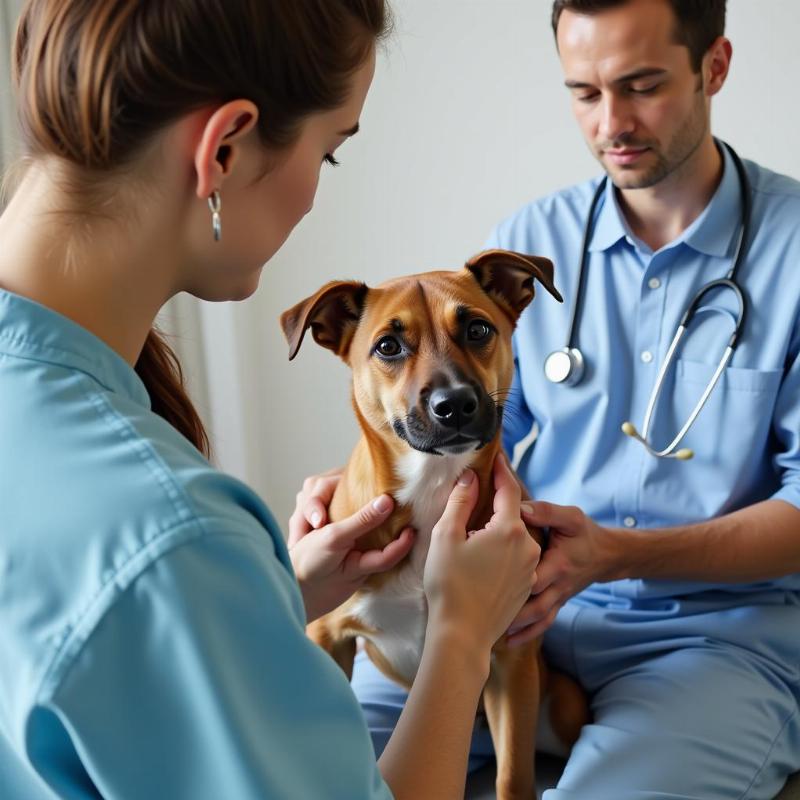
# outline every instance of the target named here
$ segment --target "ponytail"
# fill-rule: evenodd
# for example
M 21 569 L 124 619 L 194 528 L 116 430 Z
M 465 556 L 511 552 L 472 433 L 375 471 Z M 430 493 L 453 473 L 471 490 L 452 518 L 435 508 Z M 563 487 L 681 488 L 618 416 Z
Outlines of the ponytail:
M 150 396 L 152 411 L 161 416 L 189 440 L 206 458 L 210 458 L 210 443 L 204 426 L 186 391 L 182 368 L 176 355 L 159 331 L 153 327 L 149 333 L 141 354 L 135 366 L 135 370 L 143 382 Z

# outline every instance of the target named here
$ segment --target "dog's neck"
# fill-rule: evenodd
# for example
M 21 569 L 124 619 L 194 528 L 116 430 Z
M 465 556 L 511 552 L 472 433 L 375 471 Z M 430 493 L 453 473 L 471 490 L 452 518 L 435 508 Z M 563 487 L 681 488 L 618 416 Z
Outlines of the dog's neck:
M 332 520 L 341 519 L 380 494 L 389 493 L 396 501 L 395 509 L 385 523 L 359 540 L 359 549 L 382 548 L 401 533 L 404 527 L 411 526 L 418 532 L 414 548 L 423 559 L 432 527 L 440 518 L 456 479 L 467 466 L 475 471 L 479 485 L 479 497 L 469 523 L 469 529 L 481 529 L 491 516 L 493 495 L 492 466 L 500 447 L 500 434 L 479 450 L 455 456 L 428 454 L 413 449 L 388 427 L 383 430 L 373 429 L 355 406 L 362 435 L 350 458 L 330 508 Z
M 395 470 L 400 488 L 395 493 L 395 501 L 401 505 L 412 507 L 413 518 L 412 524 L 420 530 L 430 530 L 441 515 L 455 481 L 474 460 L 475 452 L 470 452 L 453 456 L 433 455 L 411 449 L 395 463 Z
M 491 515 L 492 479 L 492 464 L 500 448 L 500 434 L 479 450 L 456 455 L 441 455 L 421 452 L 411 448 L 404 442 L 392 443 L 389 447 L 384 439 L 366 435 L 362 440 L 370 465 L 369 476 L 376 482 L 374 494 L 390 493 L 397 503 L 396 515 L 407 518 L 403 524 L 410 524 L 420 533 L 428 534 L 435 523 L 440 518 L 456 480 L 466 468 L 475 471 L 479 485 L 479 498 L 470 524 L 479 528 L 489 519 L 485 511 L 487 504 Z
M 420 452 L 409 448 L 407 452 L 399 457 L 395 464 L 395 472 L 402 487 L 397 493 L 396 501 L 411 505 L 431 489 L 447 483 L 450 487 L 474 459 L 475 453 L 471 451 L 460 455 L 437 455 Z

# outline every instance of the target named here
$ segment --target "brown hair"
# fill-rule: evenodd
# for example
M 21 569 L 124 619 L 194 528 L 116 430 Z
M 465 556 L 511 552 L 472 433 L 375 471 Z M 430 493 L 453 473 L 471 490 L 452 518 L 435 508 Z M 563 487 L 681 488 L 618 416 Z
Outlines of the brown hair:
M 292 144 L 306 116 L 337 107 L 346 100 L 350 80 L 378 40 L 388 33 L 390 19 L 384 0 L 102 0 L 27 0 L 18 23 L 13 61 L 24 160 L 54 155 L 70 166 L 71 189 L 97 211 L 110 178 L 130 168 L 160 129 L 195 109 L 240 98 L 250 99 L 260 110 L 257 127 L 264 145 L 278 150 Z M 135 367 L 150 395 L 153 408 L 207 456 L 210 445 L 203 425 L 187 394 L 177 357 L 159 332 L 153 328 Z
M 676 19 L 675 42 L 686 46 L 689 50 L 692 67 L 695 72 L 700 72 L 703 57 L 716 39 L 724 34 L 726 11 L 726 0 L 668 0 Z M 557 34 L 558 23 L 562 12 L 566 9 L 578 14 L 592 15 L 624 4 L 631 0 L 554 0 L 551 21 L 554 34 Z

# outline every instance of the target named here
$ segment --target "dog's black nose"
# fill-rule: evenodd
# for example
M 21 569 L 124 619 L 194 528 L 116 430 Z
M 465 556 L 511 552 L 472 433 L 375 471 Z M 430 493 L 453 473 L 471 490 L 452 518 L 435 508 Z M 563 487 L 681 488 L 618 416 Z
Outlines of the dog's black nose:
M 430 395 L 428 403 L 432 418 L 446 427 L 461 428 L 474 418 L 478 410 L 478 400 L 476 392 L 471 386 L 463 384 L 453 387 L 435 389 Z

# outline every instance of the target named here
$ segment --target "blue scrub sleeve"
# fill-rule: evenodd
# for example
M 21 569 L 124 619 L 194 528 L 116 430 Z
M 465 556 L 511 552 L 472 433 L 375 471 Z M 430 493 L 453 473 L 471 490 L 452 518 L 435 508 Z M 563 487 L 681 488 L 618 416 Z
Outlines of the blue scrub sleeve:
M 771 498 L 783 500 L 800 508 L 800 321 L 795 327 L 794 337 L 789 349 L 788 365 L 777 396 L 773 420 L 773 431 L 780 445 L 774 459 L 775 465 L 781 476 L 782 488 Z
M 516 339 L 514 339 L 514 369 L 511 388 L 504 405 L 502 437 L 503 446 L 510 459 L 513 457 L 515 445 L 530 433 L 534 422 L 534 418 L 526 403 L 522 388 L 516 345 Z
M 270 536 L 210 533 L 173 548 L 150 565 L 120 596 L 99 623 L 48 702 L 39 707 L 30 722 L 34 740 L 54 745 L 31 755 L 37 770 L 68 796 L 94 796 L 89 781 L 106 800 L 157 798 L 184 800 L 323 798 L 347 800 L 392 797 L 377 767 L 366 725 L 346 678 L 333 660 L 306 637 L 297 608 L 298 588 L 288 571 L 278 562 Z M 66 738 L 86 771 L 60 770 L 46 751 L 64 750 Z

